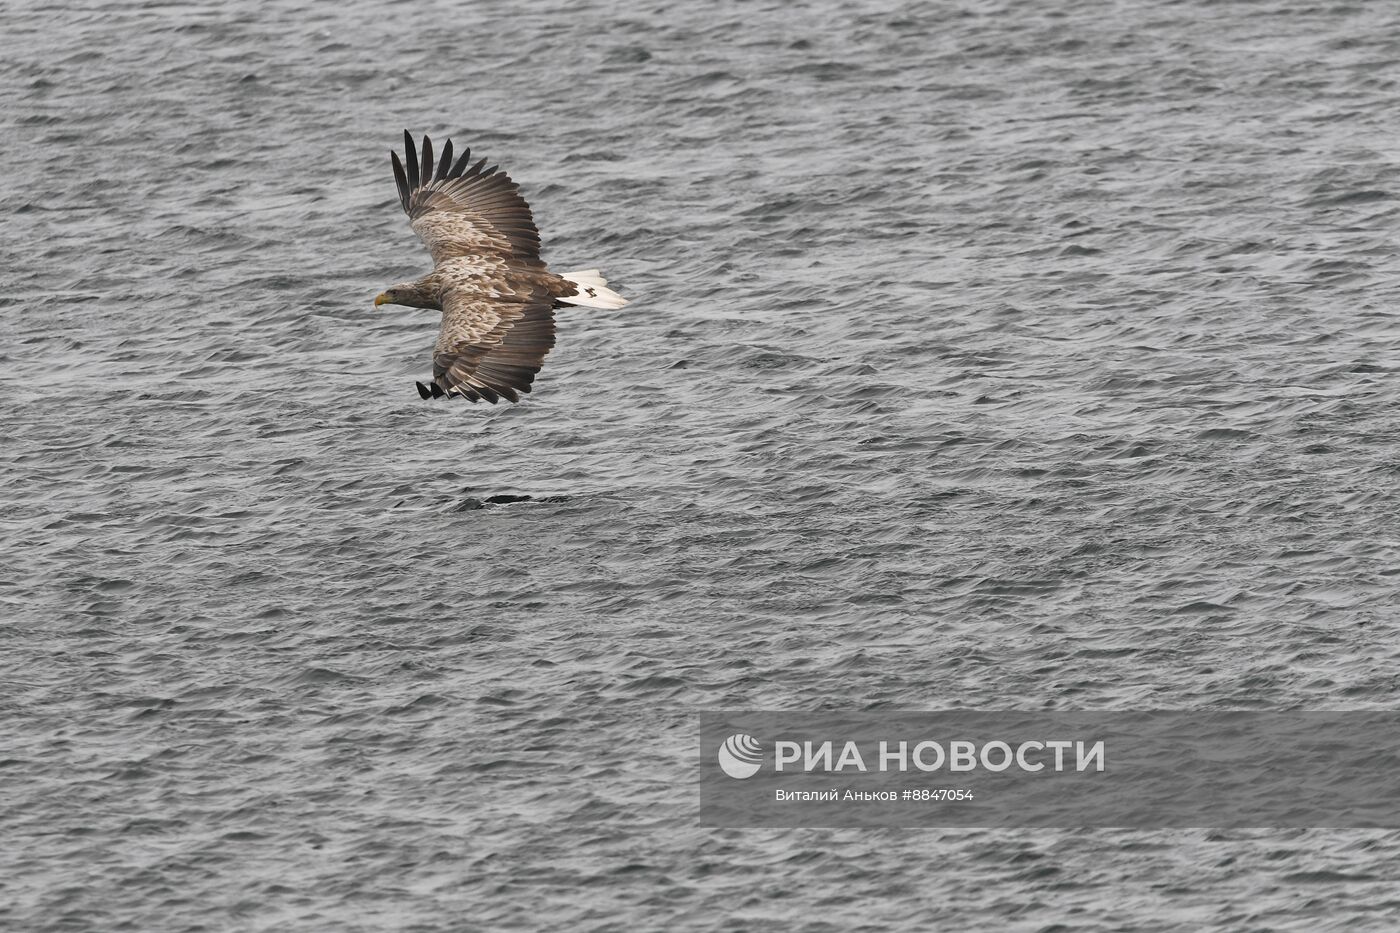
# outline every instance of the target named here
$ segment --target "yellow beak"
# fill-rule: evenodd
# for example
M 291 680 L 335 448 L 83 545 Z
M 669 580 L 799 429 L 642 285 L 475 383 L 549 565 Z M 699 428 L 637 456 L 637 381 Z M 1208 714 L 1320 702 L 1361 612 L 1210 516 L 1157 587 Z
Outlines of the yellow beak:
M 389 300 L 386 294 L 382 293 L 375 297 L 374 303 L 376 307 L 389 302 Z

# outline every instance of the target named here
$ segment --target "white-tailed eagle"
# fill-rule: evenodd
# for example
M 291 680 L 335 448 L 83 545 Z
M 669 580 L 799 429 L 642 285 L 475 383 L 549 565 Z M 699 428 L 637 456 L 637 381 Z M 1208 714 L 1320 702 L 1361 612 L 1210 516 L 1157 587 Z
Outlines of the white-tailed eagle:
M 390 154 L 401 204 L 436 265 L 432 272 L 415 281 L 393 285 L 375 298 L 375 305 L 394 304 L 442 311 L 441 329 L 433 353 L 433 379 L 416 385 L 422 398 L 459 397 L 496 403 L 501 397 L 517 403 L 520 393 L 527 392 L 555 342 L 554 308 L 573 305 L 606 309 L 620 308 L 628 302 L 609 288 L 598 270 L 551 274 L 539 256 L 539 237 L 529 208 L 514 182 L 496 167 L 484 168 L 485 158 L 470 165 L 470 149 L 454 162 L 451 139 L 447 140 L 436 164 L 431 140 L 424 135 L 420 162 L 412 135 L 405 130 L 406 161 L 401 162 L 396 152 Z

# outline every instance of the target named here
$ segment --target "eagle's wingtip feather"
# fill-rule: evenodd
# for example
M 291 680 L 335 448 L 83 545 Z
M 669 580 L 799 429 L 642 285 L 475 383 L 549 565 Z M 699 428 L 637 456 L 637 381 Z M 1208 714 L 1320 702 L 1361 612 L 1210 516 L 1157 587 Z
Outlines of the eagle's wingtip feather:
M 404 169 L 397 152 L 391 151 L 391 160 L 400 201 L 403 208 L 407 213 L 409 206 L 410 191 Z
M 420 172 L 420 176 L 422 183 L 426 185 L 432 181 L 433 165 L 433 146 L 430 138 L 426 133 L 423 138 Z
M 434 180 L 445 180 L 448 176 L 448 172 L 452 163 L 453 144 L 450 136 L 444 143 L 441 157 L 435 173 Z
M 418 153 L 415 142 L 410 132 L 405 129 L 405 146 L 406 154 L 405 165 L 410 192 L 416 190 L 420 185 Z

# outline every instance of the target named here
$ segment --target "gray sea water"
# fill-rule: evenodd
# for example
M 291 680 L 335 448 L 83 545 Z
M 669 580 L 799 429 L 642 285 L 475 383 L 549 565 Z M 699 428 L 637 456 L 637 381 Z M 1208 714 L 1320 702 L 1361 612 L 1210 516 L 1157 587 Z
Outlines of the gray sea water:
M 1400 835 L 1375 831 L 717 830 L 697 825 L 698 710 L 1392 708 L 1400 688 L 1397 197 L 1400 193 L 1400 14 L 1389 4 L 1292 2 L 568 3 L 561 2 L 14 3 L 0 7 L 0 411 L 0 927 L 11 930 L 1154 930 L 1397 929 Z M 535 392 L 517 407 L 420 402 L 437 314 L 371 306 L 376 291 L 429 267 L 397 204 L 387 154 L 407 127 L 487 154 L 523 186 L 554 270 L 599 267 L 633 303 L 618 312 L 568 310 Z

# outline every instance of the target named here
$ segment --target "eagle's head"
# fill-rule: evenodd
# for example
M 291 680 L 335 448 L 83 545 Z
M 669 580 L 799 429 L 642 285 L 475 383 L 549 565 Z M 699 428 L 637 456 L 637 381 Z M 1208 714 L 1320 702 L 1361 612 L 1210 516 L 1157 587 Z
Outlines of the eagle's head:
M 419 283 L 401 283 L 388 288 L 375 297 L 374 302 L 376 307 L 386 304 L 392 304 L 418 308 L 441 309 L 434 289 L 426 288 Z

